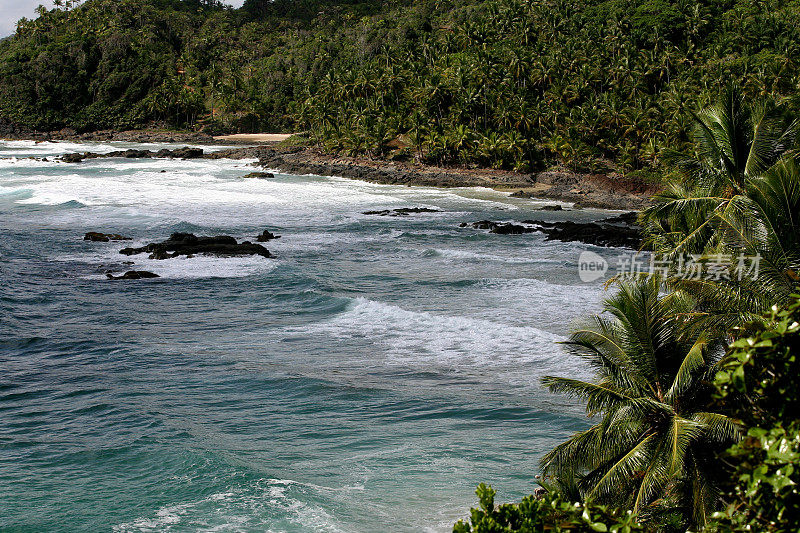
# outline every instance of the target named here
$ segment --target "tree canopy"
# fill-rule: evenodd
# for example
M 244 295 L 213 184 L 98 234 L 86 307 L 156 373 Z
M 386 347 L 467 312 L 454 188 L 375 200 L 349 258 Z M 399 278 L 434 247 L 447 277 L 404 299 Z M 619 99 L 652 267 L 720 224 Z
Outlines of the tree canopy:
M 662 145 L 680 149 L 688 144 L 693 121 L 685 110 L 703 107 L 715 99 L 722 83 L 736 79 L 746 97 L 784 99 L 788 111 L 799 107 L 800 3 L 795 1 L 690 0 L 487 0 L 395 0 L 387 3 L 373 0 L 249 0 L 237 11 L 210 0 L 88 0 L 81 5 L 44 11 L 36 21 L 21 21 L 14 37 L 0 43 L 0 119 L 41 129 L 135 128 L 155 124 L 222 131 L 307 130 L 327 149 L 380 156 L 416 157 L 430 162 L 532 169 L 551 162 L 587 169 L 649 170 L 657 166 Z

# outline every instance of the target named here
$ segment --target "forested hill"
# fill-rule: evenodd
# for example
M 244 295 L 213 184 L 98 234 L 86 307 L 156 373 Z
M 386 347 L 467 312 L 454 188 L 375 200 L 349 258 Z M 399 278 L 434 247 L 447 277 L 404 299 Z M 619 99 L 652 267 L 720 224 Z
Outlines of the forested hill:
M 78 130 L 143 127 L 155 124 L 213 131 L 308 130 L 330 150 L 387 156 L 391 152 L 440 163 L 492 165 L 525 170 L 552 161 L 589 169 L 612 163 L 623 169 L 649 168 L 657 163 L 660 146 L 686 143 L 691 116 L 686 112 L 709 103 L 724 85 L 736 82 L 753 101 L 766 96 L 785 97 L 787 111 L 800 109 L 800 1 L 706 0 L 495 0 L 491 1 L 405 0 L 392 1 L 249 0 L 238 11 L 209 0 L 89 0 L 79 6 L 45 11 L 35 21 L 21 21 L 13 38 L 0 42 L 0 120 L 41 129 L 74 128 Z

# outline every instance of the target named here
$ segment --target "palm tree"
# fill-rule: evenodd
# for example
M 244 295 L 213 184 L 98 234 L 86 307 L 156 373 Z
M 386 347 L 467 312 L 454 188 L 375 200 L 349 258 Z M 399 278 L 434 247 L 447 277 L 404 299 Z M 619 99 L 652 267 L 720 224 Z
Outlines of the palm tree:
M 665 153 L 665 160 L 678 168 L 680 177 L 654 198 L 654 205 L 643 212 L 642 218 L 647 236 L 647 245 L 656 252 L 674 260 L 692 253 L 698 256 L 759 257 L 760 267 L 758 275 L 749 279 L 725 280 L 685 279 L 673 275 L 670 280 L 671 287 L 688 291 L 699 297 L 704 306 L 702 328 L 712 326 L 722 330 L 759 317 L 773 305 L 786 303 L 800 278 L 800 244 L 798 236 L 800 229 L 800 173 L 793 145 L 798 123 L 787 120 L 780 105 L 746 106 L 740 91 L 730 87 L 716 105 L 694 115 L 696 152 L 689 156 L 672 152 Z
M 633 509 L 643 519 L 651 518 L 665 509 L 678 509 L 685 526 L 703 526 L 720 501 L 715 479 L 719 470 L 713 452 L 724 450 L 738 439 L 739 431 L 734 423 L 724 415 L 708 410 L 713 389 L 710 384 L 723 349 L 703 335 L 688 337 L 683 334 L 684 314 L 692 309 L 693 302 L 681 293 L 660 294 L 662 286 L 658 278 L 650 277 L 637 282 L 621 283 L 619 293 L 605 301 L 605 311 L 613 317 L 595 316 L 592 327 L 574 332 L 566 343 L 572 353 L 584 359 L 596 372 L 596 380 L 589 381 L 560 377 L 546 377 L 543 382 L 552 391 L 584 399 L 589 416 L 597 417 L 597 423 L 588 430 L 578 433 L 543 457 L 541 462 L 545 479 L 574 481 L 584 497 Z

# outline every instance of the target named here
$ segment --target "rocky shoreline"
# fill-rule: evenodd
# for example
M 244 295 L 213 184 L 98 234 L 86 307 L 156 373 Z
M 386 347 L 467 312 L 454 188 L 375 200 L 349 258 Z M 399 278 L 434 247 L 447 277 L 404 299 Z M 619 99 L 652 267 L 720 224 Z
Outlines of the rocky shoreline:
M 212 153 L 210 157 L 227 157 L 231 158 L 248 157 L 258 159 L 258 167 L 293 174 L 329 175 L 383 184 L 440 187 L 486 187 L 509 192 L 515 197 L 554 200 L 572 203 L 579 207 L 625 210 L 639 210 L 649 205 L 650 198 L 659 190 L 654 184 L 638 179 L 625 178 L 617 174 L 583 174 L 563 169 L 554 169 L 536 173 L 522 173 L 494 169 L 444 168 L 409 162 L 376 160 L 327 154 L 315 148 L 283 148 L 279 146 L 260 146 L 248 148 L 238 148 Z
M 294 174 L 310 174 L 335 176 L 383 184 L 440 187 L 486 187 L 508 192 L 514 197 L 553 200 L 572 203 L 577 208 L 583 207 L 622 210 L 639 210 L 648 205 L 650 197 L 658 191 L 658 185 L 639 179 L 624 177 L 616 173 L 604 174 L 579 173 L 559 168 L 533 173 L 522 173 L 504 170 L 454 167 L 438 167 L 407 161 L 392 161 L 327 154 L 314 147 L 285 147 L 277 143 L 266 143 L 255 146 L 243 146 L 207 153 L 194 149 L 163 150 L 156 152 L 145 150 L 128 150 L 104 154 L 87 153 L 67 154 L 63 161 L 76 163 L 86 159 L 101 157 L 155 157 L 257 159 L 256 165 L 262 169 Z M 1 135 L 6 138 L 45 141 L 61 139 L 84 142 L 188 143 L 201 145 L 215 143 L 214 137 L 202 133 L 161 131 L 97 132 L 81 134 L 66 130 L 59 132 L 40 134 L 22 133 Z M 268 174 L 254 174 L 250 177 L 268 177 Z

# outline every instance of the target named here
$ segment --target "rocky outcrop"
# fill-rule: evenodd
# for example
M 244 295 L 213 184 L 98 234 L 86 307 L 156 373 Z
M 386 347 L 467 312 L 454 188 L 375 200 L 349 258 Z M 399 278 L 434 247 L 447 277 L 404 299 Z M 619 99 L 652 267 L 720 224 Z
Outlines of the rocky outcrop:
M 326 176 L 337 176 L 377 183 L 441 187 L 489 187 L 504 191 L 513 191 L 512 196 L 521 198 L 548 199 L 574 203 L 573 208 L 641 209 L 650 204 L 650 198 L 662 187 L 656 182 L 614 172 L 600 173 L 581 173 L 562 168 L 556 168 L 531 174 L 497 169 L 454 167 L 436 167 L 398 158 L 386 160 L 363 157 L 346 157 L 341 155 L 325 153 L 316 147 L 272 145 L 249 146 L 220 150 L 206 154 L 195 148 L 160 151 L 148 157 L 257 159 L 259 167 L 298 175 L 311 174 Z M 58 132 L 21 134 L 16 137 L 40 140 L 67 139 L 81 141 L 99 141 L 214 143 L 214 139 L 207 134 L 186 132 L 110 131 L 78 134 L 70 130 Z M 109 155 L 85 154 L 70 154 L 64 161 L 77 162 L 94 157 L 105 157 Z M 123 151 L 113 157 L 130 157 Z M 5 129 L 10 130 L 14 127 L 6 124 Z M 147 157 L 145 149 L 139 156 Z
M 128 271 L 122 275 L 116 276 L 110 273 L 105 274 L 109 280 L 135 280 L 144 279 L 159 278 L 160 276 L 154 273 L 147 271 Z
M 271 240 L 280 238 L 282 236 L 277 236 L 265 229 L 261 234 L 256 237 L 256 241 L 259 242 L 267 242 Z
M 97 154 L 97 157 L 117 157 L 133 159 L 149 158 L 153 157 L 153 152 L 149 150 L 128 149 L 123 151 L 114 151 L 104 154 Z
M 127 237 L 117 234 L 108 234 L 96 232 L 87 232 L 84 237 L 84 240 L 96 242 L 122 241 L 129 240 L 133 240 L 129 237 Z
M 158 243 L 152 243 L 140 248 L 125 248 L 119 252 L 124 255 L 134 255 L 144 253 L 150 253 L 149 258 L 161 260 L 181 256 L 190 256 L 202 254 L 226 257 L 256 255 L 268 258 L 272 256 L 269 251 L 261 245 L 245 241 L 238 244 L 235 238 L 228 236 L 199 237 L 188 233 L 173 233 L 168 240 Z
M 489 230 L 489 233 L 504 235 L 518 235 L 537 231 L 536 229 L 517 224 L 495 222 L 487 220 L 483 220 L 471 224 L 463 223 L 459 227 L 466 227 L 470 226 L 476 229 L 482 229 Z
M 82 153 L 71 153 L 61 156 L 60 160 L 67 163 L 79 163 L 86 159 L 107 158 L 117 158 L 140 159 L 156 158 L 193 159 L 204 157 L 204 151 L 200 148 L 185 147 L 172 150 L 168 149 L 162 149 L 156 152 L 145 150 L 130 149 L 103 153 L 86 152 Z
M 434 167 L 409 161 L 385 160 L 344 156 L 325 153 L 314 147 L 285 147 L 273 146 L 244 147 L 216 152 L 205 156 L 211 158 L 256 158 L 260 167 L 298 175 L 309 174 L 341 177 L 379 183 L 443 187 L 492 187 L 500 190 L 513 191 L 512 196 L 523 198 L 549 199 L 571 202 L 586 207 L 617 209 L 640 209 L 648 204 L 651 196 L 660 189 L 657 183 L 615 173 L 601 174 L 579 173 L 563 169 L 557 169 L 531 174 L 503 170 L 455 167 Z
M 346 157 L 324 153 L 313 147 L 282 147 L 273 145 L 236 148 L 214 152 L 205 156 L 213 159 L 220 158 L 243 159 L 254 158 L 258 160 L 257 166 L 266 169 L 276 169 L 289 174 L 303 175 L 308 174 L 327 176 L 336 176 L 378 183 L 446 187 L 491 186 L 502 187 L 527 187 L 533 183 L 528 175 L 505 171 L 457 168 L 442 168 L 408 162 Z
M 204 151 L 202 148 L 186 147 L 175 149 L 174 150 L 162 149 L 157 152 L 157 157 L 162 157 L 186 159 L 193 159 L 202 158 L 204 155 Z
M 244 179 L 270 179 L 275 177 L 274 173 L 266 172 L 252 172 L 243 176 Z
M 621 224 L 600 222 L 582 223 L 569 221 L 555 222 L 548 222 L 532 220 L 527 220 L 523 223 L 534 225 L 538 231 L 547 235 L 547 240 L 558 240 L 564 242 L 579 242 L 606 247 L 625 247 L 637 249 L 641 246 L 641 237 L 640 228 Z
M 524 220 L 521 224 L 496 222 L 485 220 L 470 224 L 462 223 L 459 227 L 470 227 L 487 230 L 491 233 L 505 235 L 517 235 L 536 232 L 540 232 L 546 235 L 546 240 L 557 240 L 565 242 L 578 242 L 607 247 L 625 247 L 637 249 L 641 246 L 641 228 L 635 225 L 637 213 L 633 212 L 593 222 L 584 223 L 580 222 L 566 221 L 550 222 L 538 220 Z
M 83 154 L 79 153 L 68 153 L 60 157 L 61 161 L 68 163 L 80 163 L 87 157 Z
M 416 208 L 401 208 L 384 210 L 370 211 L 363 212 L 362 214 L 366 215 L 389 216 L 395 217 L 402 216 L 408 216 L 409 214 L 422 213 L 427 213 L 440 212 L 436 209 L 414 207 Z

